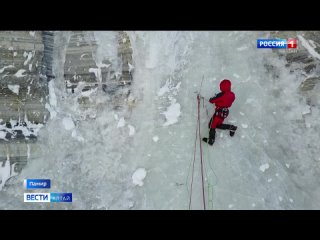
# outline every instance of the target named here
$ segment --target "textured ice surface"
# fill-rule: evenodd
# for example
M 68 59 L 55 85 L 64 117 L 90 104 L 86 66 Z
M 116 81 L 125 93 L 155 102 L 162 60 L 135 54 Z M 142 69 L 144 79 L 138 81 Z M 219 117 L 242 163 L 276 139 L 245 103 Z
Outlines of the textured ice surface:
M 63 77 L 64 52 L 68 32 L 58 33 L 55 40 L 55 77 L 52 87 L 56 96 L 56 107 L 54 102 L 49 106 L 56 114 L 39 133 L 43 146 L 43 156 L 29 161 L 27 167 L 0 194 L 0 208 L 39 209 L 188 209 L 197 114 L 196 92 L 200 90 L 201 78 L 205 76 L 200 93 L 208 99 L 218 92 L 220 79 L 231 79 L 236 98 L 226 121 L 239 126 L 233 139 L 226 132 L 216 139 L 214 146 L 202 145 L 203 151 L 206 202 L 208 209 L 320 209 L 319 146 L 320 113 L 319 106 L 313 106 L 305 116 L 306 102 L 296 91 L 303 79 L 284 68 L 286 63 L 269 49 L 256 49 L 256 39 L 266 37 L 264 32 L 147 32 L 128 32 L 132 44 L 135 69 L 130 93 L 137 99 L 134 107 L 115 110 L 109 97 L 100 91 L 90 96 L 96 107 L 85 111 L 81 109 L 74 94 L 66 95 Z M 73 203 L 50 206 L 46 204 L 23 204 L 21 200 L 24 192 L 21 184 L 24 178 L 51 178 L 53 183 L 51 191 L 65 191 L 74 193 Z M 114 64 L 119 63 L 116 50 L 112 47 L 116 39 L 112 32 L 97 32 L 95 36 L 98 44 L 97 61 L 102 61 L 104 54 L 111 58 Z M 191 209 L 203 209 L 199 151 L 196 153 Z M 208 136 L 207 125 L 213 111 L 213 106 L 205 101 L 200 107 L 201 123 L 201 136 Z M 148 170 L 148 180 L 139 188 L 132 183 L 132 173 L 141 166 Z M 68 115 L 77 123 L 77 132 L 65 131 L 62 121 Z M 136 133 L 129 137 L 128 129 L 133 125 Z M 89 110 L 97 117 L 89 119 L 85 116 Z M 162 142 L 157 144 L 151 139 L 157 135 Z M 116 127 L 124 119 L 128 127 Z M 274 65 L 274 70 L 267 71 L 265 66 Z M 83 142 L 72 136 L 83 136 Z M 312 127 L 306 128 L 305 120 Z M 247 129 L 240 124 L 247 124 Z M 219 136 L 222 130 L 217 130 Z

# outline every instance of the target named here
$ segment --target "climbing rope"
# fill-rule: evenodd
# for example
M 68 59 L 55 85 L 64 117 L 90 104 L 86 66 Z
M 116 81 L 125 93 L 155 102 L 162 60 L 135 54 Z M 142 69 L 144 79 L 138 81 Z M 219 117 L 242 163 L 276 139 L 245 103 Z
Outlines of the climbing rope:
M 199 93 L 197 95 L 197 104 L 198 112 L 197 110 L 198 116 L 197 121 L 196 134 L 194 150 L 194 155 L 192 171 L 192 176 L 190 190 L 189 209 L 191 209 L 192 193 L 193 182 L 194 176 L 194 168 L 196 152 L 196 147 L 197 137 L 199 136 L 200 156 L 201 177 L 202 183 L 202 193 L 203 207 L 205 211 L 206 209 L 205 193 L 204 178 L 204 173 L 203 175 L 204 169 L 203 157 L 202 144 L 201 131 L 200 124 L 201 126 L 200 117 L 200 105 L 201 101 L 200 94 L 202 86 L 204 80 L 204 76 L 203 76 L 201 81 Z
M 202 187 L 203 198 L 203 202 L 204 210 L 206 209 L 205 194 L 204 180 L 203 171 L 204 171 L 203 164 L 203 158 L 202 145 L 202 141 L 200 129 L 200 99 L 200 95 L 197 96 L 198 104 L 198 126 L 199 132 L 198 130 L 199 135 L 200 151 L 201 168 Z
M 206 203 L 205 190 L 205 181 L 206 179 L 207 191 L 207 202 L 211 209 L 213 209 L 213 187 L 217 184 L 213 185 L 211 182 L 206 169 L 205 164 L 207 164 L 204 160 L 203 156 L 202 141 L 200 129 L 201 121 L 200 122 L 200 118 L 201 98 L 202 100 L 202 106 L 205 111 L 208 118 L 209 118 L 209 115 L 207 107 L 206 107 L 204 102 L 205 98 L 200 95 L 203 79 L 202 80 L 200 90 L 197 94 L 197 115 L 196 134 L 194 146 L 194 151 L 192 165 L 192 176 L 189 197 L 189 210 L 191 209 L 192 195 L 193 185 L 194 173 L 194 169 L 196 157 L 197 143 L 198 137 L 199 137 L 200 159 L 201 174 L 202 186 L 201 184 L 202 192 L 203 207 L 205 211 L 207 207 Z M 209 167 L 216 179 L 216 182 L 218 182 L 218 178 L 214 171 L 212 166 L 211 165 L 210 159 L 209 148 L 207 148 L 207 160 Z M 190 161 L 189 169 L 189 171 L 191 166 L 191 162 Z M 204 181 L 204 173 L 206 177 Z M 189 175 L 189 173 L 187 178 L 188 180 Z
M 200 94 L 198 94 L 197 97 L 197 101 L 198 113 L 197 122 L 196 133 L 194 149 L 194 155 L 192 171 L 192 176 L 190 190 L 189 206 L 189 210 L 191 209 L 192 193 L 193 184 L 194 174 L 194 168 L 196 156 L 196 145 L 198 137 L 199 137 L 200 157 L 201 177 L 202 183 L 201 188 L 202 186 L 202 193 L 203 207 L 205 211 L 206 209 L 205 191 L 204 176 L 204 164 L 203 160 L 202 141 L 201 134 L 200 129 L 201 131 L 200 124 L 201 126 L 200 117 Z
M 198 134 L 198 127 L 196 127 L 196 134 L 194 148 L 194 154 L 192 170 L 192 176 L 191 180 L 190 193 L 189 206 L 189 210 L 191 210 L 192 193 L 193 182 L 194 174 L 194 167 L 196 156 L 196 146 Z M 198 123 L 197 124 L 198 126 Z

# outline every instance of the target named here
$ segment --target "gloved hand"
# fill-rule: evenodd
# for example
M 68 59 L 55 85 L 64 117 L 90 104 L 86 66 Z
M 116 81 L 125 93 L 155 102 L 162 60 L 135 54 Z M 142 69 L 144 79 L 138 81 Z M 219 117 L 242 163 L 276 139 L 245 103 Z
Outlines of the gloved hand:
M 209 101 L 213 100 L 223 95 L 223 93 L 221 92 L 217 93 L 216 92 L 215 96 L 210 98 Z

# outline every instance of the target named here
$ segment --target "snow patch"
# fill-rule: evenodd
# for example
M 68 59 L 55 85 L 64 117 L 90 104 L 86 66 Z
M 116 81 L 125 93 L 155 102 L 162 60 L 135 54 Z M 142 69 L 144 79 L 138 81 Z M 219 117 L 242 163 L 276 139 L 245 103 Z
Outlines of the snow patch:
M 19 95 L 19 90 L 20 86 L 18 85 L 8 85 L 8 88 L 14 93 L 18 95 Z
M 285 164 L 288 169 L 290 166 L 290 164 Z
M 166 85 L 162 86 L 158 92 L 158 95 L 159 97 L 164 95 L 166 93 L 170 91 L 170 88 L 169 87 L 171 83 L 171 81 L 172 80 L 168 79 L 165 84 Z
M 129 202 L 128 205 L 129 209 L 130 208 L 134 207 L 134 202 Z
M 177 90 L 179 90 L 181 85 L 181 80 L 174 88 Z
M 143 186 L 143 181 L 146 176 L 146 170 L 143 168 L 138 168 L 134 173 L 132 176 L 132 180 L 134 185 Z
M 32 57 L 32 52 L 30 52 L 27 54 L 27 58 L 24 62 L 24 66 L 28 64 Z
M 0 191 L 1 191 L 7 180 L 12 177 L 17 175 L 18 173 L 17 174 L 14 170 L 14 166 L 15 168 L 16 163 L 15 163 L 10 166 L 10 161 L 7 159 L 4 164 L 4 167 L 1 163 L 0 166 Z
M 94 73 L 96 78 L 101 82 L 102 80 L 101 68 L 105 68 L 103 67 L 107 68 L 111 66 L 111 64 L 97 63 L 95 64 L 99 67 L 97 68 L 89 68 L 89 72 L 92 73 Z M 118 78 L 118 73 L 117 72 L 115 73 L 117 80 Z M 122 74 L 120 73 L 119 73 L 120 75 Z
M 30 159 L 30 146 L 31 145 L 27 144 L 27 159 Z
M 98 68 L 89 68 L 89 72 L 92 73 L 94 73 L 96 77 L 97 78 L 98 78 L 99 70 Z
M 47 102 L 45 105 L 45 108 L 49 111 L 50 115 L 50 119 L 52 119 L 56 117 L 57 113 Z
M 162 125 L 164 126 L 168 126 L 178 122 L 178 119 L 181 114 L 180 108 L 181 108 L 179 103 L 176 103 L 176 101 L 177 100 L 173 99 L 171 105 L 169 106 L 165 112 L 161 113 L 161 114 L 165 115 L 166 119 L 166 122 Z
M 84 142 L 85 141 L 83 137 L 79 135 L 78 135 L 76 130 L 73 130 L 72 133 L 72 137 L 76 139 L 81 142 Z
M 31 134 L 37 136 L 38 134 L 38 133 L 43 126 L 44 125 L 39 123 L 37 124 L 33 123 L 28 120 L 26 114 L 24 117 L 24 121 L 28 127 L 17 124 L 19 122 L 15 121 L 10 121 L 11 125 L 15 127 L 12 128 L 12 130 L 18 130 L 22 131 L 23 135 L 29 137 Z M 32 129 L 32 131 L 29 130 Z
M 263 172 L 269 168 L 269 164 L 267 163 L 262 165 L 261 165 L 259 169 Z
M 99 67 L 97 68 L 107 68 L 111 66 L 111 64 L 97 63 L 95 64 Z
M 4 186 L 6 181 L 10 178 L 10 164 L 9 160 L 6 160 L 5 164 L 3 165 L 5 166 L 0 165 L 0 190 L 2 190 L 3 186 Z
M 268 182 L 272 182 L 272 179 L 271 178 L 266 181 Z
M 66 130 L 70 130 L 74 128 L 75 126 L 73 120 L 69 117 L 64 117 L 62 121 L 63 124 Z
M 131 136 L 135 134 L 135 129 L 132 125 L 128 125 L 129 131 L 129 136 Z
M 27 75 L 23 75 L 24 72 L 26 72 L 26 70 L 22 69 L 19 70 L 13 75 L 18 78 L 26 76 Z
M 159 138 L 158 136 L 154 136 L 153 139 L 154 142 L 156 142 L 160 139 Z
M 117 127 L 118 128 L 124 127 L 125 125 L 125 121 L 123 117 L 119 120 Z
M 302 111 L 302 115 L 305 115 L 311 113 L 311 110 L 310 106 L 306 106 Z
M 0 139 L 6 140 L 5 136 L 6 138 L 6 132 L 2 131 L 0 131 Z
M 166 81 L 165 85 L 160 88 L 157 94 L 158 97 L 160 97 L 167 93 L 171 92 L 172 90 L 172 94 L 175 95 L 176 95 L 178 90 L 179 90 L 181 85 L 181 81 L 176 84 L 176 86 L 174 86 L 173 87 L 172 82 L 170 78 Z M 170 100 L 170 97 L 169 98 Z
M 49 102 L 51 106 L 57 106 L 57 100 L 56 95 L 54 89 L 54 81 L 52 80 L 48 82 L 50 83 L 48 85 L 49 91 Z
M 246 124 L 241 124 L 242 128 L 248 128 L 248 125 Z
M 29 31 L 29 34 L 33 37 L 35 37 L 35 31 Z
M 131 72 L 134 68 L 134 66 L 129 63 L 128 64 L 129 68 L 129 72 Z
M 14 66 L 13 65 L 10 65 L 6 66 L 0 69 L 0 73 L 3 73 L 5 69 L 10 68 L 14 68 Z

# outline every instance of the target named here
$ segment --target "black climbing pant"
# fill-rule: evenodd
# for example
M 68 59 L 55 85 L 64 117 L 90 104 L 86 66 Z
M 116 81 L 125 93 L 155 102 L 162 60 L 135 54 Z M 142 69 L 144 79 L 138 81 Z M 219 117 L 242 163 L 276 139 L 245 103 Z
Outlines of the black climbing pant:
M 230 136 L 234 136 L 236 129 L 237 131 L 237 126 L 236 126 L 229 124 L 225 124 L 221 123 L 223 124 L 219 124 L 216 128 L 224 130 L 229 130 L 230 132 Z M 212 120 L 212 118 L 211 118 L 208 126 L 210 130 L 209 131 L 209 138 L 208 143 L 212 145 L 215 141 L 215 132 L 216 134 L 215 128 L 210 128 Z

